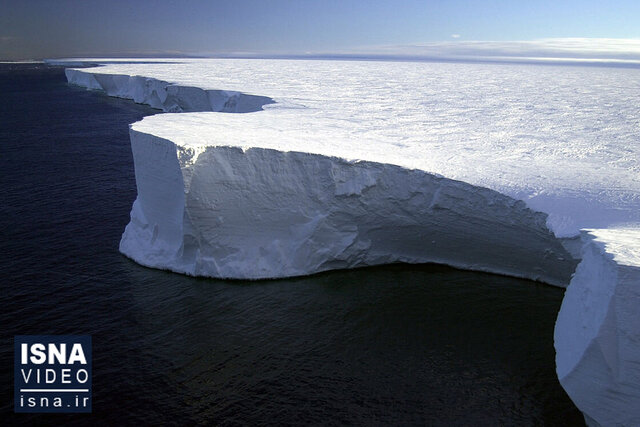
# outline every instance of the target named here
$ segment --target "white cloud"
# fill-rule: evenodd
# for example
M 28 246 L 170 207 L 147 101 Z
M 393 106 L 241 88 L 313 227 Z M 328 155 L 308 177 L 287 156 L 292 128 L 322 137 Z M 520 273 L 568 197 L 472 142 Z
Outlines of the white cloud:
M 393 45 L 368 47 L 351 53 L 444 58 L 493 58 L 497 59 L 520 58 L 595 60 L 619 60 L 640 61 L 640 39 L 584 38 L 553 38 L 528 41 L 451 41 L 433 42 L 403 45 Z
M 452 33 L 451 38 L 457 39 L 461 37 L 460 34 L 453 34 Z

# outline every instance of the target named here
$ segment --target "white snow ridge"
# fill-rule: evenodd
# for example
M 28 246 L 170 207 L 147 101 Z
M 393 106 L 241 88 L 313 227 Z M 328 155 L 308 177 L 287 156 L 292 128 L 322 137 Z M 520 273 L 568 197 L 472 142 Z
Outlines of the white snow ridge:
M 304 275 L 326 270 L 396 262 L 419 263 L 430 262 L 533 279 L 567 288 L 554 333 L 559 381 L 591 425 L 640 425 L 640 147 L 636 138 L 640 117 L 640 75 L 636 69 L 519 65 L 325 61 L 246 60 L 163 60 L 157 63 L 128 62 L 87 69 L 67 69 L 69 82 L 181 114 L 159 114 L 130 125 L 138 195 L 120 245 L 121 252 L 142 264 L 192 275 L 254 279 Z

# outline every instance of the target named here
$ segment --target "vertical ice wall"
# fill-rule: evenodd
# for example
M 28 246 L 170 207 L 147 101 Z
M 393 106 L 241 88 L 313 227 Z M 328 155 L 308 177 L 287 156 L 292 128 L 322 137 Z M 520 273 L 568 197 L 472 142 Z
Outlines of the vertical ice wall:
M 640 256 L 637 246 L 640 242 L 640 229 L 622 228 L 606 230 L 596 230 L 583 234 L 582 259 L 566 292 L 555 328 L 555 339 L 557 372 L 561 383 L 578 408 L 582 410 L 588 423 L 593 426 L 640 426 L 640 267 L 637 262 Z
M 271 98 L 232 91 L 214 90 L 206 90 L 195 87 L 173 85 L 165 81 L 139 76 L 94 73 L 90 71 L 77 69 L 66 69 L 65 73 L 69 83 L 85 87 L 89 89 L 100 90 L 111 96 L 131 99 L 138 103 L 142 103 L 167 112 L 219 111 L 224 112 L 251 112 L 260 111 L 263 106 L 274 102 Z
M 132 219 L 123 236 L 120 251 L 142 264 L 200 276 L 252 279 L 305 275 L 327 270 L 399 262 L 417 263 L 436 262 L 463 268 L 519 276 L 565 287 L 576 263 L 546 226 L 546 215 L 532 211 L 521 202 L 491 190 L 397 166 L 371 162 L 350 162 L 339 158 L 299 152 L 284 152 L 256 147 L 245 149 L 224 146 L 202 147 L 199 152 L 138 130 L 134 124 L 131 134 L 139 196 L 132 211 Z

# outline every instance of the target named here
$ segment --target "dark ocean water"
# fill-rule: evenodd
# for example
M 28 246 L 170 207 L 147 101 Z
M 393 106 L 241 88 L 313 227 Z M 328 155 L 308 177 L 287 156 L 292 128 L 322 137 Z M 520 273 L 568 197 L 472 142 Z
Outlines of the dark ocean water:
M 581 425 L 582 417 L 561 388 L 554 373 L 553 327 L 564 290 L 531 282 L 431 265 L 378 267 L 353 271 L 339 271 L 297 279 L 253 282 L 197 279 L 141 267 L 118 253 L 118 243 L 136 193 L 127 125 L 157 111 L 126 101 L 68 86 L 61 68 L 38 65 L 0 65 L 0 267 L 2 288 L 0 294 L 0 405 L 2 423 L 131 424 L 245 424 L 470 425 Z M 93 341 L 93 413 L 88 415 L 13 414 L 13 336 L 24 334 L 90 334 Z

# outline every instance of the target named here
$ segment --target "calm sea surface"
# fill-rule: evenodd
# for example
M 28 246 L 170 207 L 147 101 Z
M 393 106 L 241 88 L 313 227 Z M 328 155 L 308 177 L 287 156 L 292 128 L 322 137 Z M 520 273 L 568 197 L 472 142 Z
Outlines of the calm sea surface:
M 136 193 L 127 124 L 158 111 L 67 85 L 62 68 L 33 65 L 0 65 L 0 332 L 0 406 L 2 423 L 133 424 L 245 424 L 488 425 L 580 425 L 583 419 L 561 388 L 554 373 L 553 327 L 564 290 L 517 279 L 460 271 L 440 266 L 392 266 L 326 273 L 306 278 L 255 282 L 197 279 L 141 267 L 118 253 L 118 243 Z M 93 413 L 88 415 L 13 414 L 13 336 L 24 334 L 90 334 L 93 340 Z

